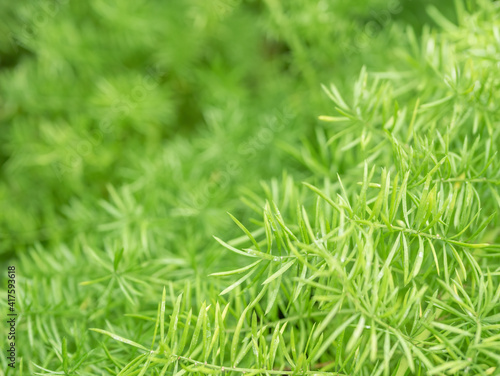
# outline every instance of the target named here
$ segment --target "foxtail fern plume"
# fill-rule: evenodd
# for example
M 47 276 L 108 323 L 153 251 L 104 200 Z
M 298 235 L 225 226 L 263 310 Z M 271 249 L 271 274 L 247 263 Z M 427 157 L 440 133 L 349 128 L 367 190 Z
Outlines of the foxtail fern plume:
M 500 115 L 495 105 L 500 77 L 495 73 L 497 51 L 474 52 L 476 25 L 488 10 L 469 15 L 459 6 L 459 26 L 452 25 L 433 7 L 429 13 L 446 26 L 440 35 L 425 29 L 419 44 L 411 28 L 406 33 L 407 41 L 397 53 L 406 56 L 409 66 L 372 74 L 363 68 L 348 98 L 334 84 L 323 89 L 333 103 L 333 114 L 320 116 L 323 124 L 315 129 L 316 137 L 300 146 L 282 145 L 310 175 L 300 184 L 290 174 L 262 185 L 262 197 L 250 192 L 243 198 L 256 217 L 242 221 L 230 215 L 244 237 L 227 241 L 215 238 L 221 246 L 249 261 L 241 267 L 211 274 L 220 279 L 224 289 L 194 313 L 185 302 L 191 302 L 189 288 L 176 299 L 167 335 L 154 336 L 160 344 L 127 365 L 144 370 L 157 366 L 162 372 L 186 373 L 366 375 L 445 374 L 497 374 L 500 357 L 500 309 L 498 223 L 500 168 L 498 155 Z M 482 27 L 479 38 L 488 39 L 485 45 L 498 44 L 497 25 L 492 25 L 488 35 Z M 156 324 L 162 328 L 163 311 L 160 307 Z
M 500 375 L 500 109 L 500 6 L 497 1 L 456 0 L 452 3 L 366 0 L 346 5 L 339 1 L 223 1 L 147 2 L 95 0 L 84 4 L 56 0 L 47 23 L 36 22 L 37 6 L 29 0 L 18 10 L 3 4 L 0 9 L 11 16 L 10 37 L 0 38 L 0 54 L 10 67 L 0 70 L 1 118 L 6 130 L 2 135 L 0 198 L 0 226 L 2 263 L 18 265 L 18 369 L 8 369 L 5 353 L 0 356 L 5 375 L 267 375 L 381 376 L 428 375 Z

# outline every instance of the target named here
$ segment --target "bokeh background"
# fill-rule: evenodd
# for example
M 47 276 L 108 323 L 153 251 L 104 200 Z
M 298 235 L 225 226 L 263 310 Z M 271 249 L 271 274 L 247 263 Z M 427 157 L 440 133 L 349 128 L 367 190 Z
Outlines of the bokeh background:
M 403 29 L 409 25 L 418 32 L 424 24 L 434 24 L 426 9 L 433 1 L 403 0 L 399 1 L 365 0 L 351 4 L 338 1 L 217 0 L 213 1 L 127 1 L 97 0 L 82 3 L 68 0 L 3 2 L 0 11 L 5 21 L 0 26 L 1 144 L 0 148 L 1 252 L 8 258 L 37 244 L 55 245 L 75 238 L 78 233 L 93 230 L 106 213 L 97 203 L 97 199 L 110 199 L 108 185 L 119 189 L 129 185 L 144 207 L 144 215 L 164 216 L 166 210 L 183 208 L 202 215 L 182 216 L 187 222 L 182 231 L 191 226 L 191 221 L 217 211 L 220 202 L 229 202 L 236 197 L 234 189 L 218 190 L 211 199 L 193 203 L 206 183 L 217 178 L 217 172 L 226 168 L 229 161 L 245 166 L 245 173 L 232 176 L 230 184 L 252 188 L 261 180 L 281 172 L 283 165 L 300 170 L 275 141 L 292 144 L 312 135 L 317 116 L 331 109 L 331 104 L 319 86 L 333 82 L 346 92 L 352 91 L 352 81 L 364 64 L 371 71 L 389 71 L 402 60 L 395 58 Z M 435 4 L 452 21 L 455 13 L 452 1 Z M 277 122 L 279 131 L 267 135 L 270 122 Z M 224 227 L 224 222 L 217 218 L 212 225 Z

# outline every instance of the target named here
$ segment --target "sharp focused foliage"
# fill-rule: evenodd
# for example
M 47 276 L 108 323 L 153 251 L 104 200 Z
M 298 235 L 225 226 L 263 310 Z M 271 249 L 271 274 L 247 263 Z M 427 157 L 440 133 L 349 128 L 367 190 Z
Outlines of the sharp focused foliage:
M 42 2 L 26 1 L 0 5 L 6 23 L 0 27 L 0 143 L 0 254 L 3 269 L 13 264 L 17 267 L 17 369 L 8 368 L 5 350 L 0 353 L 0 363 L 5 375 L 179 375 L 188 374 L 275 375 L 494 375 L 500 374 L 500 156 L 500 6 L 497 1 L 397 1 L 365 0 L 357 2 L 293 0 L 137 1 L 93 0 L 86 2 L 59 0 Z M 7 295 L 3 272 L 1 294 Z

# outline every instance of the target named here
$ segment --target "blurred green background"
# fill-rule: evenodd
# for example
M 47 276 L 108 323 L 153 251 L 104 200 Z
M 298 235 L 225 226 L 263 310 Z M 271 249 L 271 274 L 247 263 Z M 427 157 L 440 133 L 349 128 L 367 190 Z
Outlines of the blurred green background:
M 418 30 L 430 21 L 425 8 L 431 1 L 395 1 L 367 0 L 350 4 L 339 1 L 242 1 L 234 0 L 198 1 L 123 1 L 97 0 L 86 2 L 54 0 L 40 1 L 3 2 L 0 9 L 5 21 L 0 27 L 0 161 L 1 165 L 0 202 L 0 252 L 11 257 L 36 243 L 54 245 L 95 228 L 103 213 L 95 199 L 109 199 L 107 185 L 133 184 L 136 197 L 145 206 L 143 215 L 164 217 L 167 210 L 185 207 L 207 215 L 237 196 L 231 186 L 255 186 L 260 180 L 281 172 L 282 167 L 299 168 L 275 144 L 276 139 L 292 144 L 301 138 L 311 136 L 317 116 L 332 107 L 319 85 L 335 82 L 348 92 L 363 64 L 373 71 L 388 70 L 398 61 L 392 58 L 399 34 L 390 30 L 410 25 Z M 245 166 L 245 174 L 235 173 L 227 187 L 203 204 L 193 207 L 192 197 L 200 194 L 200 188 L 227 167 L 229 161 Z M 270 137 L 257 135 L 273 121 L 279 122 L 279 131 Z M 443 13 L 454 17 L 453 3 L 439 2 Z M 218 218 L 212 226 L 225 226 Z M 181 232 L 191 225 L 191 218 Z

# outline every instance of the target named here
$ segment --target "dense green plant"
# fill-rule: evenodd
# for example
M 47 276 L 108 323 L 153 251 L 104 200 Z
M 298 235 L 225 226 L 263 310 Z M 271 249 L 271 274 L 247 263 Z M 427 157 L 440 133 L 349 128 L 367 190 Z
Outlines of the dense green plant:
M 354 6 L 335 2 L 226 1 L 144 2 L 95 0 L 87 3 L 61 1 L 39 5 L 27 0 L 18 10 L 2 4 L 2 12 L 11 16 L 0 46 L 5 67 L 0 74 L 2 105 L 0 212 L 2 265 L 18 265 L 18 369 L 8 369 L 5 352 L 0 357 L 5 374 L 116 375 L 216 374 L 325 375 L 494 375 L 500 373 L 500 293 L 499 158 L 500 28 L 498 3 L 491 1 L 441 3 L 364 1 Z M 39 21 L 43 6 L 51 6 L 48 21 Z

